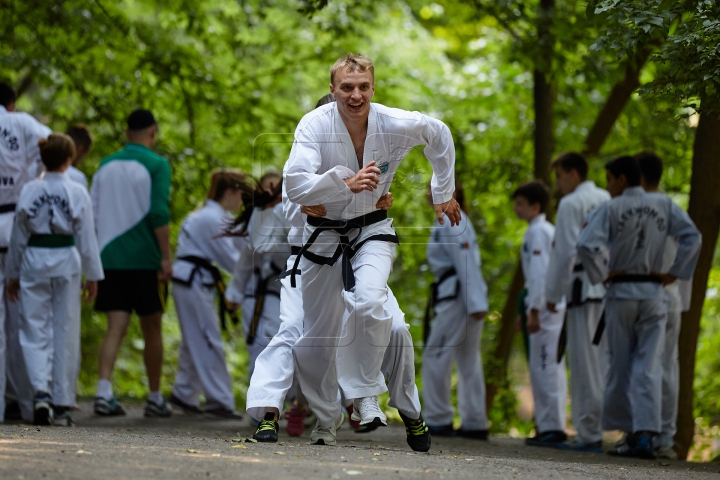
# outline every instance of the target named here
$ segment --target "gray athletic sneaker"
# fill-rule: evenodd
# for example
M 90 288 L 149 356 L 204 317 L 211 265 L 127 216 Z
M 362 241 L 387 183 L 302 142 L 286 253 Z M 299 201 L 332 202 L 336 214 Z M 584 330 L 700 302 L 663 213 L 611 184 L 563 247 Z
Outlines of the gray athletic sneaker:
M 100 396 L 96 396 L 94 402 L 94 414 L 101 416 L 125 416 L 126 412 L 125 411 L 114 396 L 110 399 L 106 399 Z
M 319 421 L 317 423 L 311 434 L 311 444 L 320 445 L 332 446 L 336 445 L 336 432 L 342 425 L 345 419 L 344 414 L 340 414 L 334 425 L 327 428 L 321 427 Z
M 60 413 L 55 412 L 51 423 L 55 426 L 68 427 L 74 427 L 75 423 L 72 417 L 69 409 L 68 409 Z
M 162 404 L 157 404 L 151 400 L 147 400 L 144 411 L 144 417 L 160 417 L 165 418 L 169 417 L 173 414 L 164 399 L 163 400 Z

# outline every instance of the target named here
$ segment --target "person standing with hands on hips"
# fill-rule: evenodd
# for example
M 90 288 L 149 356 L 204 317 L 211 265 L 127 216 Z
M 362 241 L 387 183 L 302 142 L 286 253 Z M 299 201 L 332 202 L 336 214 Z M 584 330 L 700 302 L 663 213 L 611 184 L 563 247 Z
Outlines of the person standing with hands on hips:
M 138 314 L 145 342 L 144 355 L 150 392 L 145 408 L 145 417 L 169 417 L 171 412 L 160 392 L 160 383 L 163 355 L 161 324 L 167 292 L 167 284 L 172 275 L 169 235 L 169 209 L 170 167 L 166 159 L 150 151 L 157 139 L 158 128 L 153 114 L 149 110 L 137 109 L 128 117 L 126 134 L 129 141 L 125 148 L 103 159 L 93 178 L 91 195 L 105 278 L 99 285 L 95 309 L 107 313 L 108 329 L 100 349 L 98 391 L 95 399 L 94 412 L 101 416 L 126 414 L 113 395 L 110 379 L 121 343 L 125 335 L 132 311 Z

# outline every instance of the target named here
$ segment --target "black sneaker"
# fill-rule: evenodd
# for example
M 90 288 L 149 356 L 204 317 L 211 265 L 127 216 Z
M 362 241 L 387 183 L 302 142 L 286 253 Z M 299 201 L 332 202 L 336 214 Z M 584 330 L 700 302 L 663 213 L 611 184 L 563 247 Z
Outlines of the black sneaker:
M 453 437 L 457 436 L 457 432 L 454 429 L 452 424 L 448 424 L 446 425 L 441 425 L 437 426 L 431 425 L 427 425 L 429 432 L 432 436 L 445 437 Z
M 546 431 L 548 432 L 539 433 L 534 437 L 525 439 L 525 444 L 531 446 L 550 447 L 557 448 L 567 440 L 567 435 L 561 431 Z
M 75 423 L 71 415 L 71 411 L 70 407 L 53 407 L 53 418 L 52 423 L 54 426 L 69 427 L 74 427 Z
M 45 392 L 38 392 L 34 399 L 34 406 L 33 425 L 52 425 L 53 415 L 51 396 Z
M 172 413 L 166 402 L 163 400 L 161 404 L 158 404 L 148 399 L 145 406 L 144 412 L 144 416 L 149 418 L 152 417 L 164 418 L 171 417 Z
M 461 428 L 457 432 L 457 436 L 465 438 L 480 440 L 488 440 L 489 434 L 489 430 L 465 430 Z
M 263 420 L 259 423 L 255 433 L 253 434 L 253 438 L 259 442 L 265 442 L 274 443 L 278 441 L 278 436 L 279 426 L 274 414 L 271 412 L 267 412 Z
M 626 443 L 615 447 L 607 452 L 610 455 L 615 456 L 630 457 L 646 459 L 655 459 L 656 455 L 653 448 L 653 433 L 641 431 L 628 435 Z
M 204 412 L 217 418 L 229 420 L 241 420 L 243 417 L 231 410 L 226 409 L 222 407 L 218 407 L 211 409 L 205 409 Z
M 170 397 L 167 402 L 181 410 L 184 414 L 194 416 L 198 416 L 204 414 L 203 410 L 198 407 L 184 402 L 177 397 L 172 393 Z
M 429 451 L 431 444 L 431 435 L 428 427 L 425 423 L 421 414 L 418 419 L 414 420 L 407 417 L 401 412 L 399 412 L 402 420 L 405 425 L 406 429 L 407 442 L 413 451 L 425 452 Z
M 106 399 L 100 396 L 96 396 L 94 400 L 94 414 L 101 416 L 125 416 L 126 412 L 125 411 L 114 396 L 110 399 Z
M 22 420 L 22 417 L 19 403 L 16 401 L 12 401 L 8 403 L 7 402 L 4 414 L 4 418 L 6 421 L 13 420 Z

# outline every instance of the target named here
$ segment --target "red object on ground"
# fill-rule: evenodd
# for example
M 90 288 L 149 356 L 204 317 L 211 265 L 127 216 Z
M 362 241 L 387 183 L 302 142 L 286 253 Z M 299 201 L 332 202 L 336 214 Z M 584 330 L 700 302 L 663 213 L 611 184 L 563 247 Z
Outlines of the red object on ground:
M 307 409 L 300 409 L 293 407 L 284 415 L 287 421 L 286 430 L 289 436 L 297 437 L 301 436 L 303 432 L 305 427 L 304 420 L 308 413 Z

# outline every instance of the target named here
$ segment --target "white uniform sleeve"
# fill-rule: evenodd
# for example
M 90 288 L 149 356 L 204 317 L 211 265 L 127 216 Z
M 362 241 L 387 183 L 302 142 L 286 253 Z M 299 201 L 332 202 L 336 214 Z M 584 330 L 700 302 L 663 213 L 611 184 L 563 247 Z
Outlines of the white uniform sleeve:
M 206 246 L 210 259 L 216 262 L 224 271 L 232 272 L 239 256 L 233 237 L 224 236 L 223 232 L 225 225 L 221 223 L 212 222 L 204 226 L 213 230 L 213 234 L 208 241 Z
M 455 189 L 454 175 L 455 163 L 455 154 L 453 138 L 449 129 L 443 122 L 428 116 L 420 114 L 422 119 L 420 123 L 420 141 L 425 145 L 424 154 L 434 170 L 431 180 L 431 190 L 434 204 L 441 204 L 451 200 Z
M 232 270 L 232 279 L 225 292 L 225 297 L 229 302 L 240 303 L 244 300 L 247 284 L 252 276 L 254 263 L 253 256 L 253 252 L 250 243 L 246 241 L 242 245 L 238 253 L 238 257 Z
M 534 309 L 539 311 L 545 309 L 546 304 L 544 292 L 545 281 L 550 255 L 549 249 L 550 245 L 542 237 L 542 232 L 532 232 L 527 241 L 530 258 L 528 271 L 524 273 L 526 277 L 527 294 L 525 302 L 527 314 Z
M 676 257 L 674 262 L 668 273 L 682 280 L 687 280 L 691 279 L 699 257 L 701 245 L 701 235 L 687 213 L 676 205 L 676 204 L 668 199 L 671 205 L 670 212 L 670 219 L 668 227 L 668 234 L 675 237 L 678 245 Z
M 602 283 L 608 277 L 609 253 L 608 245 L 610 234 L 609 211 L 610 201 L 599 206 L 588 215 L 585 225 L 581 231 L 578 241 L 577 251 L 578 257 L 582 263 L 588 275 L 590 281 L 594 284 Z
M 27 245 L 30 236 L 27 227 L 27 216 L 26 212 L 19 210 L 16 215 L 12 231 L 7 257 L 6 269 L 5 274 L 8 279 L 19 279 L 22 261 Z
M 289 158 L 285 167 L 285 173 L 284 182 L 288 198 L 291 202 L 310 206 L 317 205 L 335 198 L 353 194 L 342 179 L 354 177 L 354 172 L 346 166 L 336 166 L 321 175 L 317 173 L 321 166 L 320 140 L 315 136 L 307 133 L 298 127 L 295 134 L 295 139 Z
M 88 193 L 82 189 L 83 204 L 79 216 L 74 222 L 73 229 L 77 247 L 81 258 L 83 271 L 87 280 L 92 281 L 97 281 L 105 279 L 99 251 L 95 229 L 91 204 Z
M 445 245 L 445 249 L 449 251 L 460 283 L 460 293 L 466 306 L 468 314 L 488 311 L 487 286 L 480 271 L 479 252 L 471 250 L 477 248 L 468 231 L 471 227 L 468 225 L 464 232 L 458 237 L 453 238 L 451 242 L 458 242 L 454 244 Z
M 40 139 L 48 137 L 52 132 L 50 128 L 36 120 L 35 118 L 28 114 L 22 115 L 26 119 L 24 122 L 24 132 L 27 158 L 35 160 L 32 168 L 34 168 L 34 177 L 41 175 L 40 174 L 45 169 L 40 158 L 40 153 L 38 143 Z
M 561 200 L 558 207 L 555 234 L 551 251 L 546 280 L 545 291 L 547 302 L 560 303 L 568 291 L 577 255 L 577 242 L 583 219 L 577 217 L 582 216 L 581 211 L 573 206 L 571 202 Z

